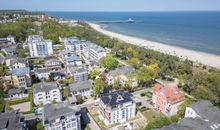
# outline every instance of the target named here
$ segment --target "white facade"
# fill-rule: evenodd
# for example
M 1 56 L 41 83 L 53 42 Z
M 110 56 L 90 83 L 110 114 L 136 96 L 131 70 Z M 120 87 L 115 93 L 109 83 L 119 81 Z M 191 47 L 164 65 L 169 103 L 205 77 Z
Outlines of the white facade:
M 100 119 L 103 120 L 106 125 L 110 125 L 118 123 L 123 123 L 127 121 L 127 120 L 135 117 L 136 113 L 136 104 L 131 102 L 127 103 L 126 103 L 122 105 L 118 105 L 116 108 L 108 110 L 107 108 L 106 111 L 110 116 L 110 120 L 109 120 L 106 118 L 101 114 L 99 116 Z M 103 108 L 106 108 L 104 105 Z M 105 104 L 100 104 L 103 105 Z
M 31 57 L 42 57 L 50 55 L 54 54 L 53 53 L 52 41 L 50 40 L 44 40 L 42 36 L 36 35 L 31 35 L 33 36 L 29 36 L 27 42 L 28 40 L 29 49 Z
M 80 116 L 79 111 L 77 108 L 71 108 L 71 106 L 69 106 L 62 104 L 54 105 L 50 104 L 45 106 L 44 105 L 43 114 L 42 112 L 43 125 L 45 130 L 81 130 Z
M 39 89 L 38 90 L 34 90 L 33 97 L 35 105 L 39 105 L 43 104 L 43 105 L 51 103 L 54 101 L 57 102 L 61 102 L 61 93 L 58 87 L 56 88 L 43 88 L 44 87 L 49 87 L 47 86 L 42 86 L 42 88 L 37 88 Z M 41 89 L 43 90 L 40 90 Z
M 129 93 L 125 93 L 125 92 L 121 90 L 117 90 L 119 91 L 112 92 L 105 94 L 101 95 L 100 99 L 99 108 L 99 118 L 104 121 L 105 125 L 112 125 L 118 123 L 123 123 L 129 120 L 130 119 L 135 118 L 136 114 L 136 104 L 132 99 L 132 98 Z

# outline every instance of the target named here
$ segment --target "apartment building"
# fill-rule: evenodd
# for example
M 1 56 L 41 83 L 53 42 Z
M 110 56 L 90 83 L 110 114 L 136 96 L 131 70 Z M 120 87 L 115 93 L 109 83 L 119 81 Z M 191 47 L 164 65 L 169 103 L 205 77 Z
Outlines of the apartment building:
M 81 130 L 80 115 L 81 117 L 80 110 L 75 106 L 70 106 L 67 104 L 61 103 L 63 104 L 49 104 L 45 105 L 43 109 L 42 120 L 43 125 L 45 130 Z
M 43 57 L 48 56 L 53 54 L 53 49 L 52 40 L 44 40 L 42 36 L 36 35 L 33 35 L 29 36 L 27 40 L 29 47 L 29 49 L 31 57 Z
M 111 92 L 103 94 L 100 96 L 99 111 L 99 118 L 104 121 L 105 125 L 110 125 L 118 123 L 122 123 L 127 121 L 130 119 L 134 118 L 136 115 L 136 103 L 133 101 L 132 96 L 130 93 L 127 93 L 122 90 L 118 90 L 118 91 Z
M 59 87 L 60 86 L 56 83 L 54 82 L 50 82 L 46 83 L 42 82 L 36 86 L 33 91 L 33 97 L 35 105 L 47 104 L 51 103 L 55 101 L 56 102 L 61 102 L 61 96 L 62 98 L 61 93 Z

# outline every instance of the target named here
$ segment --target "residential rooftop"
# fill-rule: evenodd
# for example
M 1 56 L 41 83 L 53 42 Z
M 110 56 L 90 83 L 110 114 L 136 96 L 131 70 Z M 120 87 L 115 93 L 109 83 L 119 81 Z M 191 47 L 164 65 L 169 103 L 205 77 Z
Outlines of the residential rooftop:
M 75 91 L 83 90 L 88 89 L 92 89 L 93 87 L 93 82 L 91 80 L 87 80 L 85 81 L 81 81 L 70 84 L 69 83 L 69 87 L 72 92 Z
M 50 82 L 44 83 L 46 82 L 42 82 L 40 83 L 34 88 L 33 93 L 35 94 L 41 92 L 48 92 L 55 89 L 59 89 L 59 88 L 56 82 Z
M 10 73 L 14 76 L 23 76 L 27 74 L 30 74 L 30 68 L 28 67 L 24 67 L 20 68 L 16 68 L 10 71 Z
M 43 111 L 44 115 L 43 113 L 44 124 L 47 123 L 49 123 L 49 121 L 54 120 L 58 118 L 60 119 L 70 115 L 79 115 L 80 113 L 79 114 L 79 109 L 75 106 L 71 106 L 65 103 L 60 103 L 58 104 L 48 104 L 44 106 L 43 110 L 44 112 Z
M 114 70 L 110 72 L 109 71 L 109 75 L 114 76 L 121 75 L 125 75 L 130 74 L 135 72 L 135 68 L 134 68 L 130 66 L 122 66 L 124 67 L 119 67 Z
M 115 106 L 129 102 L 133 102 L 132 95 L 129 93 L 122 90 L 118 90 L 113 92 L 103 94 L 102 93 L 100 98 L 103 103 L 108 106 L 112 106 L 111 107 Z

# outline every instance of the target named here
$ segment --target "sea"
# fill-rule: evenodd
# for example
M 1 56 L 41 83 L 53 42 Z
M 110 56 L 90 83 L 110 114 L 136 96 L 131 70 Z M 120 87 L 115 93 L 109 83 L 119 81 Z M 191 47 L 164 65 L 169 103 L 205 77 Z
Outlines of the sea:
M 102 25 L 107 30 L 118 33 L 126 35 L 140 38 L 161 43 L 180 47 L 197 51 L 205 52 L 211 54 L 220 55 L 220 11 L 210 11 L 206 12 L 202 11 L 196 12 L 45 12 L 50 16 L 72 19 L 77 20 L 82 20 Z M 125 22 L 115 22 L 118 21 L 127 21 L 129 18 L 135 21 L 133 23 Z

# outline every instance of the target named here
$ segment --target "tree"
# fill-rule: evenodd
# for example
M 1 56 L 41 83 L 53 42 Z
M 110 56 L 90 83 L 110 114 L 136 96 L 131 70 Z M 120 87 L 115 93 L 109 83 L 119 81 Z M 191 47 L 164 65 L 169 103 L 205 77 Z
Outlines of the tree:
M 213 95 L 213 92 L 209 90 L 210 89 L 203 87 L 205 86 L 199 86 L 193 91 L 192 95 L 196 97 L 196 98 L 210 100 L 216 102 L 218 101 L 218 99 L 214 93 Z
M 146 128 L 144 129 L 146 130 L 150 130 L 158 128 L 162 128 L 164 126 L 168 125 L 172 123 L 171 119 L 165 116 L 160 116 L 155 118 L 154 118 L 151 120 L 149 122 Z
M 82 104 L 84 102 L 81 96 L 79 95 L 77 95 L 76 98 L 78 104 Z
M 95 68 L 92 72 L 91 70 L 90 77 L 91 79 L 95 80 L 95 78 L 99 75 L 100 71 L 96 69 Z
M 159 68 L 157 64 L 153 64 L 151 65 L 146 67 L 142 67 L 142 68 L 138 70 L 137 75 L 137 79 L 139 83 L 146 84 L 151 83 L 152 79 L 154 79 L 158 77 L 158 70 Z
M 94 91 L 96 96 L 100 95 L 100 92 L 101 94 L 104 90 L 105 82 L 101 79 L 99 78 L 95 80 L 94 85 Z
M 109 55 L 100 59 L 100 64 L 108 69 L 108 71 L 114 70 L 118 65 L 119 64 L 116 58 L 115 58 L 111 55 Z

